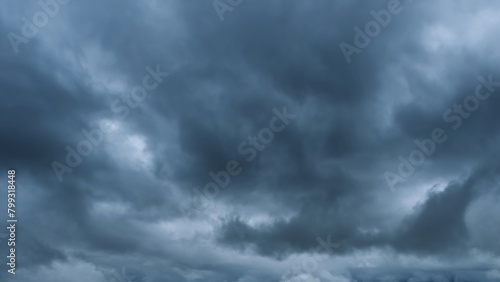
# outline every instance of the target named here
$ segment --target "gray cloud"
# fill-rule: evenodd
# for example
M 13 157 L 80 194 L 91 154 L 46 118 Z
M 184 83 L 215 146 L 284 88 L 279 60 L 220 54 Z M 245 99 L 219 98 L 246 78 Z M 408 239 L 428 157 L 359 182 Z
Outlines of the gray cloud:
M 23 21 L 42 9 L 36 1 L 5 4 L 0 23 L 0 33 L 5 35 L 0 48 L 2 99 L 1 168 L 17 170 L 19 231 L 19 276 L 9 276 L 2 270 L 0 278 L 9 281 L 80 281 L 84 272 L 95 281 L 107 281 L 111 277 L 104 269 L 127 269 L 140 281 L 280 281 L 281 275 L 317 254 L 318 236 L 342 244 L 334 253 L 318 252 L 328 258 L 309 273 L 296 273 L 288 278 L 316 281 L 498 281 L 499 246 L 496 239 L 498 186 L 498 87 L 465 118 L 453 109 L 476 91 L 479 76 L 499 81 L 496 31 L 498 2 L 490 1 L 448 3 L 401 0 L 402 11 L 348 63 L 339 46 L 342 41 L 355 45 L 356 27 L 364 28 L 374 18 L 370 12 L 386 9 L 389 1 L 340 1 L 296 2 L 280 1 L 244 1 L 220 19 L 212 2 L 168 2 L 68 1 L 16 54 L 7 35 L 10 31 L 23 36 Z M 193 192 L 212 180 L 208 173 L 223 170 L 229 160 L 237 160 L 243 169 L 212 201 L 209 207 L 186 219 L 178 209 L 179 203 L 193 198 Z M 397 172 L 400 155 L 406 158 L 417 148 L 413 140 L 430 138 L 434 128 L 442 128 L 448 139 L 391 192 L 384 176 L 385 171 Z M 274 110 L 285 106 L 297 117 L 250 161 L 237 150 L 241 143 L 268 126 Z M 67 164 L 67 146 L 76 150 L 79 142 L 86 139 L 81 130 L 97 129 L 103 121 L 111 127 L 98 146 L 59 181 L 51 163 Z M 169 74 L 135 109 L 131 105 L 126 119 L 113 106 L 113 101 L 131 98 L 131 90 L 142 83 L 147 66 L 158 66 Z M 448 109 L 462 121 L 458 130 L 443 117 Z M 6 207 L 6 193 L 1 193 L 0 207 Z M 8 252 L 3 241 L 0 251 Z

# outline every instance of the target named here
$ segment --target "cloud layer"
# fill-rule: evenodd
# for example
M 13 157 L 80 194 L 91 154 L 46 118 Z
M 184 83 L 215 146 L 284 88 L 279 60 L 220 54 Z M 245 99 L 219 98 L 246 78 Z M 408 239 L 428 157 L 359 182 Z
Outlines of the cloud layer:
M 1 171 L 16 168 L 18 193 L 18 274 L 0 273 L 2 281 L 123 281 L 500 281 L 499 207 L 499 150 L 500 54 L 496 51 L 499 3 L 495 1 L 393 1 L 223 1 L 68 1 L 30 1 L 3 3 L 0 31 L 5 35 L 0 48 L 2 99 Z M 7 194 L 0 194 L 0 206 L 6 210 Z M 7 255 L 7 245 L 1 241 L 0 252 Z

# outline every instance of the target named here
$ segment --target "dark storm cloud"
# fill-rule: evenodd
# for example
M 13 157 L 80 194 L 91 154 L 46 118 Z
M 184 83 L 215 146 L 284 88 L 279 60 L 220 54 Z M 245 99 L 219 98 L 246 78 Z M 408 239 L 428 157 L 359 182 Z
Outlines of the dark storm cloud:
M 238 218 L 228 220 L 220 228 L 219 242 L 231 246 L 244 249 L 248 248 L 253 249 L 261 254 L 279 257 L 288 253 L 310 250 L 314 247 L 315 237 L 321 234 L 331 234 L 333 242 L 343 242 L 343 248 L 337 249 L 338 254 L 348 250 L 378 246 L 390 246 L 403 253 L 446 255 L 461 255 L 466 251 L 470 244 L 465 218 L 465 214 L 471 203 L 481 195 L 487 195 L 498 189 L 498 162 L 493 162 L 475 172 L 466 180 L 462 183 L 451 182 L 442 192 L 430 192 L 427 199 L 421 206 L 417 206 L 413 214 L 408 217 L 394 233 L 388 230 L 379 234 L 367 234 L 359 231 L 356 227 L 364 224 L 355 217 L 354 212 L 363 213 L 361 204 L 343 208 L 345 214 L 338 215 L 325 213 L 324 208 L 327 204 L 322 205 L 321 199 L 309 199 L 311 206 L 305 205 L 298 215 L 287 222 L 279 220 L 269 225 L 254 227 L 250 226 Z M 331 201 L 330 207 L 333 211 L 343 199 L 339 196 L 337 202 Z M 349 211 L 353 214 L 349 218 Z M 328 198 L 324 194 L 322 198 Z
M 478 196 L 486 194 L 487 195 L 498 190 L 498 174 L 499 166 L 497 162 L 490 162 L 486 166 L 479 169 L 472 174 L 467 180 L 462 183 L 450 183 L 446 190 L 439 192 L 431 192 L 428 199 L 422 206 L 418 208 L 414 216 L 409 218 L 403 232 L 397 236 L 399 237 L 395 242 L 396 247 L 415 252 L 429 252 L 434 253 L 449 252 L 453 253 L 462 252 L 471 243 L 466 240 L 469 238 L 467 228 L 465 222 L 465 214 L 469 206 Z
M 22 232 L 32 239 L 24 248 L 26 270 L 46 281 L 55 273 L 76 272 L 88 266 L 138 267 L 149 281 L 278 281 L 283 266 L 291 256 L 313 254 L 319 237 L 343 244 L 332 257 L 355 258 L 359 252 L 375 250 L 383 257 L 389 248 L 394 254 L 441 260 L 443 264 L 468 256 L 474 248 L 498 256 L 499 245 L 485 238 L 485 231 L 471 233 L 471 223 L 486 212 L 477 201 L 491 201 L 498 188 L 498 164 L 491 159 L 498 154 L 498 89 L 455 130 L 442 118 L 445 111 L 474 93 L 478 75 L 500 81 L 496 52 L 493 35 L 496 1 L 461 2 L 452 8 L 443 1 L 400 1 L 404 9 L 348 64 L 339 46 L 342 41 L 353 45 L 356 27 L 364 28 L 373 18 L 369 11 L 386 9 L 388 1 L 296 1 L 244 1 L 220 20 L 211 2 L 71 1 L 15 55 L 8 40 L 1 45 L 2 121 L 2 168 L 15 167 L 23 178 L 20 211 L 25 220 Z M 242 163 L 243 170 L 214 200 L 216 208 L 207 209 L 192 218 L 183 218 L 176 206 L 192 196 L 192 189 L 210 181 L 209 172 L 223 170 L 230 159 Z M 445 129 L 449 139 L 392 194 L 387 187 L 383 171 L 397 169 L 399 155 L 407 156 L 416 147 L 412 140 L 428 138 L 436 126 Z M 94 129 L 104 119 L 114 126 L 92 153 L 59 182 L 51 166 L 52 161 L 65 162 L 67 145 L 75 148 L 85 137 L 81 131 Z M 268 126 L 274 110 L 285 107 L 298 116 L 250 163 L 238 150 L 238 145 Z M 158 66 L 171 74 L 122 120 L 110 104 L 140 84 L 148 66 Z M 31 17 L 38 8 L 34 0 L 24 6 L 15 4 L 0 26 L 2 34 L 21 29 L 20 17 Z M 454 272 L 418 274 L 413 270 L 399 274 L 375 275 L 383 281 L 431 281 L 458 277 Z M 475 257 L 463 262 L 469 267 L 491 267 Z M 486 280 L 492 277 L 472 271 L 467 279 Z M 372 282 L 373 274 L 354 274 L 353 278 Z M 55 272 L 44 272 L 47 265 L 61 267 Z

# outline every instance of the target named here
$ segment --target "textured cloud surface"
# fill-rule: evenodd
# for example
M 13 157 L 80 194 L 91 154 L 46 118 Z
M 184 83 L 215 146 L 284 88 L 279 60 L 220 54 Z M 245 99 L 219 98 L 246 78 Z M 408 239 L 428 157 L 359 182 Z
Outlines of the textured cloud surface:
M 158 282 L 163 281 L 500 281 L 500 178 L 500 110 L 500 54 L 497 49 L 500 5 L 497 1 L 394 0 L 284 1 L 217 0 L 213 1 L 123 1 L 30 0 L 2 2 L 0 23 L 1 102 L 1 171 L 16 169 L 17 199 L 17 274 L 8 274 L 6 231 L 0 231 L 1 281 L 98 281 Z M 0 210 L 7 211 L 7 193 L 0 193 Z

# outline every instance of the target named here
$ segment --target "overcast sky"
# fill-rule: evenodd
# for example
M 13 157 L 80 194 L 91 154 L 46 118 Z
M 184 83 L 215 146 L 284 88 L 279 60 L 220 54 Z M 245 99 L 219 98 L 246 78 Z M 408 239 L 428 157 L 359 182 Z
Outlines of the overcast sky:
M 301 1 L 279 0 L 219 0 L 213 1 L 109 0 L 45 0 L 5 1 L 1 2 L 0 40 L 1 138 L 1 174 L 15 168 L 17 192 L 17 274 L 7 274 L 7 229 L 0 229 L 1 282 L 149 282 L 208 281 L 227 282 L 476 281 L 500 281 L 500 160 L 500 54 L 499 50 L 500 2 L 492 0 L 467 1 L 423 0 L 333 0 Z M 0 196 L 2 226 L 6 225 L 7 195 L 7 183 Z

